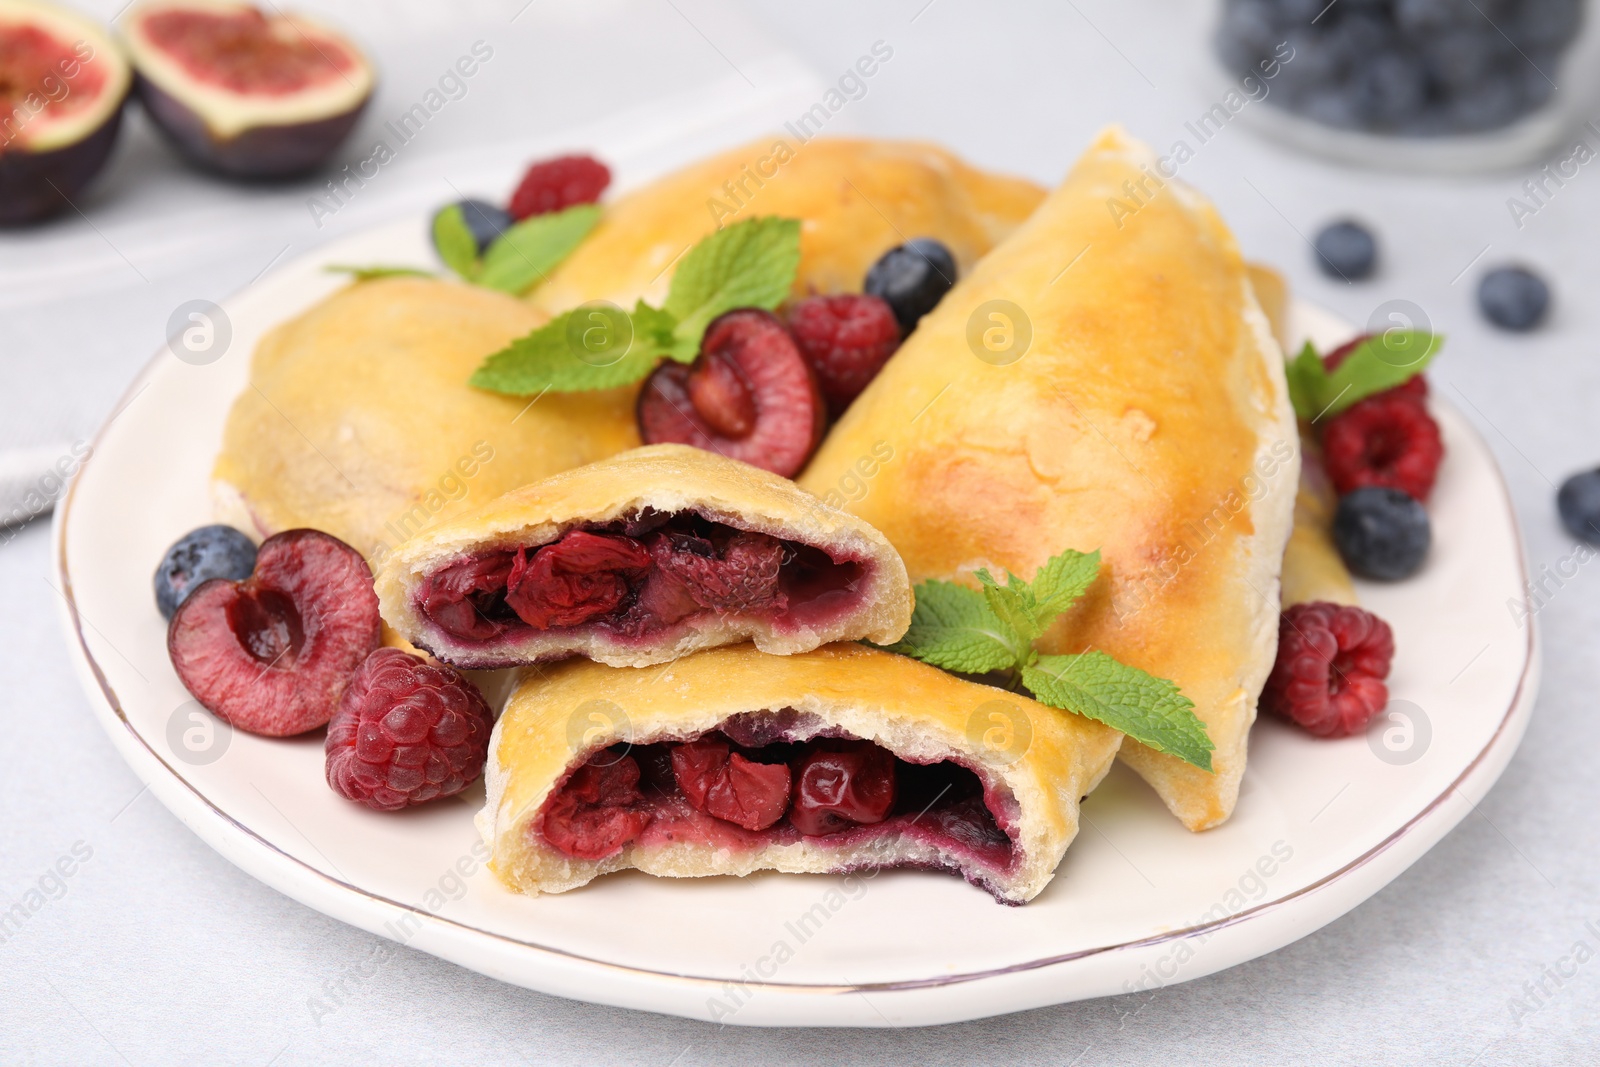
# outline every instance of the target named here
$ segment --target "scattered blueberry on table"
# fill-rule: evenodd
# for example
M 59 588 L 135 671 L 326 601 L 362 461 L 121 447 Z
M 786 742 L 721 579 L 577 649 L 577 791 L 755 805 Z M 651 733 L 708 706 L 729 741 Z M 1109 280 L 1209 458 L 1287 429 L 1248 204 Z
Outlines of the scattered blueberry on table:
M 1505 330 L 1520 332 L 1530 330 L 1540 323 L 1546 314 L 1550 301 L 1550 288 L 1538 275 L 1523 267 L 1503 267 L 1488 272 L 1480 283 L 1477 295 L 1480 310 L 1491 323 Z
M 1431 529 L 1428 516 L 1421 503 L 1400 490 L 1377 486 L 1367 486 L 1352 491 L 1340 499 L 1334 520 L 1333 537 L 1342 557 L 1353 572 L 1363 577 L 1391 581 L 1407 578 L 1419 569 L 1431 545 Z
M 240 581 L 250 576 L 255 566 L 257 552 L 256 545 L 247 535 L 232 527 L 218 524 L 200 527 L 184 535 L 167 550 L 153 577 L 157 605 L 163 617 L 169 619 L 191 592 L 203 582 L 213 578 Z
M 1318 265 L 1327 276 L 1349 281 L 1361 280 L 1371 275 L 1376 265 L 1377 249 L 1376 239 L 1367 228 L 1352 220 L 1341 220 L 1328 225 L 1317 233 L 1314 243 Z
M 1587 542 L 1600 544 L 1600 470 L 1590 470 L 1570 476 L 1562 483 L 1557 496 L 1558 509 L 1563 526 L 1575 537 Z

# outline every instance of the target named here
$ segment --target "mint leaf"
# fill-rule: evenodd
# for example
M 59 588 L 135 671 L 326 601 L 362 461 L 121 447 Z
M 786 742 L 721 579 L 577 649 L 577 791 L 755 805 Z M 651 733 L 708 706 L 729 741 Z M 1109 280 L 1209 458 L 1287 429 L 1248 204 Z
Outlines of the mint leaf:
M 1339 414 L 1361 400 L 1399 385 L 1422 372 L 1443 345 L 1442 336 L 1419 330 L 1388 330 L 1369 337 L 1351 351 L 1334 371 L 1329 372 L 1313 345 L 1308 342 L 1286 368 L 1291 402 L 1298 418 L 1313 421 Z
M 683 360 L 683 352 L 696 353 L 706 326 L 721 313 L 740 307 L 776 308 L 790 293 L 800 260 L 800 221 L 764 216 L 730 225 L 704 238 L 687 253 L 676 268 L 663 309 L 676 321 L 675 336 L 680 345 L 672 358 Z
M 998 619 L 1027 645 L 1043 634 L 1043 628 L 1038 621 L 1038 605 L 1032 592 L 1025 581 L 1008 571 L 1006 585 L 1002 586 L 983 568 L 974 573 L 982 586 L 982 592 L 988 606 Z
M 951 671 L 976 674 L 1013 667 L 1023 657 L 1025 645 L 996 618 L 978 591 L 949 582 L 927 581 L 916 586 L 913 618 L 905 636 L 891 650 Z
M 478 285 L 518 295 L 530 289 L 577 247 L 599 221 L 602 208 L 593 204 L 582 204 L 557 212 L 533 216 L 517 223 L 500 235 L 486 250 L 480 271 L 475 279 Z
M 662 355 L 685 364 L 695 360 L 706 325 L 723 312 L 740 307 L 775 308 L 788 296 L 799 264 L 799 224 L 795 219 L 761 218 L 735 224 L 706 237 L 686 254 L 676 271 L 663 309 L 639 301 L 629 316 L 631 344 L 619 358 L 614 345 L 608 346 L 609 358 L 599 358 L 586 342 L 596 308 L 589 305 L 566 314 L 488 357 L 469 381 L 478 388 L 514 395 L 609 388 L 632 383 L 648 375 Z M 525 220 L 492 244 L 482 266 L 473 265 L 478 283 L 517 292 L 540 277 L 582 240 L 598 218 L 599 208 L 585 204 L 557 214 Z M 455 224 L 466 227 L 458 209 L 446 208 L 435 218 L 436 242 L 456 241 Z
M 451 204 L 435 214 L 432 225 L 432 236 L 435 247 L 446 266 L 468 281 L 475 280 L 480 269 L 476 240 L 466 222 L 460 204 Z
M 1203 724 L 1193 712 L 1193 704 L 1173 683 L 1121 663 L 1103 652 L 1092 651 L 1083 654 L 1042 656 L 1022 669 L 1022 682 L 1041 702 L 1100 721 L 1158 751 L 1171 754 L 1208 772 L 1212 769 L 1211 756 L 1214 746 Z
M 1338 414 L 1359 400 L 1402 384 L 1424 370 L 1442 346 L 1442 336 L 1422 331 L 1396 329 L 1374 335 L 1355 348 L 1326 379 L 1327 415 Z
M 430 272 L 410 267 L 382 265 L 369 265 L 365 266 L 338 264 L 333 264 L 324 268 L 325 272 L 349 274 L 357 281 L 364 281 L 387 277 L 403 276 L 434 277 Z
M 676 320 L 670 313 L 653 307 L 639 299 L 632 314 L 636 338 L 640 338 L 658 354 L 666 355 L 679 362 L 692 363 L 698 354 L 698 340 L 692 347 L 686 348 L 675 336 Z
M 1327 375 L 1324 364 L 1312 343 L 1307 341 L 1294 360 L 1287 361 L 1286 370 L 1289 396 L 1297 419 L 1308 421 L 1316 417 L 1320 410 L 1318 399 L 1326 383 Z
M 1098 576 L 1101 556 L 1098 550 L 1087 554 L 1070 549 L 1050 559 L 1037 572 L 1030 586 L 1036 605 L 1035 617 L 1041 631 L 1047 629 L 1057 616 L 1068 609 L 1083 595 Z
M 488 357 L 469 379 L 469 385 L 488 391 L 512 395 L 535 395 L 550 390 L 559 392 L 604 389 L 630 384 L 647 376 L 659 360 L 659 348 L 639 336 L 635 327 L 625 348 L 614 339 L 594 350 L 585 345 L 584 332 L 602 325 L 586 318 L 595 308 L 582 308 L 566 313 Z

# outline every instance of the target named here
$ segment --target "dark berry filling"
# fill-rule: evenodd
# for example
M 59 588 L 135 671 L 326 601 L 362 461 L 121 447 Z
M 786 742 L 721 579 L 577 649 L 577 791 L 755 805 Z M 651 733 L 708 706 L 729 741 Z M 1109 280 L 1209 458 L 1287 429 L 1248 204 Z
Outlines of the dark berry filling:
M 554 542 L 533 549 L 495 550 L 466 558 L 428 575 L 418 588 L 417 607 L 435 625 L 456 640 L 485 644 L 505 635 L 599 627 L 620 639 L 654 639 L 669 627 L 710 614 L 760 617 L 781 629 L 821 625 L 856 606 L 869 565 L 867 561 L 833 557 L 821 549 L 726 525 L 690 512 L 671 515 L 647 513 L 627 520 L 569 530 Z
M 914 764 L 871 742 L 830 732 L 813 716 L 785 709 L 733 716 L 720 729 L 695 738 L 629 746 L 621 744 L 595 753 L 552 793 L 529 831 L 544 843 L 574 858 L 603 859 L 634 843 L 648 849 L 682 843 L 737 850 L 800 842 L 841 846 L 899 837 L 937 848 L 956 862 L 996 871 L 1010 871 L 1018 855 L 1009 834 L 1017 816 L 1014 798 L 956 761 Z

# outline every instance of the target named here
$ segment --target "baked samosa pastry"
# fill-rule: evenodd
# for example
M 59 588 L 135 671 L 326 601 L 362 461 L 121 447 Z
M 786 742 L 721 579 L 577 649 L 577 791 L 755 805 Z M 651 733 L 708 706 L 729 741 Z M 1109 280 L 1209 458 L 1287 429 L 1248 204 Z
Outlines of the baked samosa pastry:
M 567 891 L 612 871 L 630 868 L 661 876 L 745 875 L 758 870 L 816 873 L 895 867 L 951 869 L 1008 903 L 1025 903 L 1045 888 L 1078 828 L 1078 802 L 1107 772 L 1121 738 L 1114 730 L 1011 693 L 967 681 L 904 657 L 856 645 L 836 645 L 780 658 L 744 645 L 694 654 L 657 671 L 620 670 L 578 659 L 524 678 L 494 731 L 486 770 L 487 800 L 477 824 L 493 855 L 491 866 L 508 887 L 530 894 Z
M 790 655 L 831 641 L 865 639 L 886 645 L 901 637 L 909 624 L 913 602 L 904 566 L 883 536 L 858 518 L 823 504 L 785 479 L 735 460 L 678 444 L 647 446 L 528 485 L 406 542 L 392 551 L 375 579 L 382 615 L 403 638 L 458 667 L 505 667 L 581 655 L 615 666 L 637 667 L 664 662 L 697 650 L 751 640 L 767 652 Z
M 333 534 L 372 558 L 431 525 L 531 481 L 620 451 L 639 443 L 628 390 L 550 395 L 533 402 L 472 389 L 466 381 L 483 357 L 545 321 L 523 301 L 489 289 L 422 278 L 396 277 L 353 283 L 265 335 L 253 355 L 249 383 L 233 404 L 212 476 L 218 518 L 262 536 L 307 526 Z
M 970 582 L 977 568 L 1028 575 L 1064 549 L 1102 552 L 1102 579 L 1036 643 L 1045 654 L 1099 650 L 1178 685 L 1215 744 L 1210 772 L 1129 740 L 1121 757 L 1152 784 L 1172 811 L 1193 831 L 1215 826 L 1231 814 L 1245 763 L 1248 730 L 1277 645 L 1280 567 L 1292 517 L 1300 457 L 1281 353 L 1252 290 L 1234 240 L 1209 203 L 1176 180 L 1159 180 L 1155 155 L 1116 129 L 1105 132 L 1024 225 L 980 262 L 922 322 L 835 427 L 802 477 L 801 485 L 833 500 L 855 478 L 861 457 L 885 455 L 863 495 L 843 505 L 881 530 L 900 553 L 914 582 L 936 579 Z
M 607 300 L 628 309 L 640 298 L 659 305 L 668 290 L 672 264 L 699 240 L 727 224 L 762 216 L 801 219 L 801 260 L 795 281 L 794 294 L 858 292 L 868 268 L 886 251 L 912 237 L 935 237 L 951 249 L 962 272 L 1020 224 L 1045 195 L 1034 182 L 979 171 L 945 150 L 929 144 L 880 140 L 816 138 L 800 146 L 781 138 L 766 138 L 690 165 L 605 205 L 603 218 L 587 238 L 529 297 L 535 306 L 553 316 L 591 300 Z

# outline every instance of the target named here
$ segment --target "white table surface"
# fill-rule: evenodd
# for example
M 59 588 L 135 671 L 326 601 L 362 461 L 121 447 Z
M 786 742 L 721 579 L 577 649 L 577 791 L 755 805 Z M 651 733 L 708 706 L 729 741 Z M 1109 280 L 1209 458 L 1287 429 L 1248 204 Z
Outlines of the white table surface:
M 50 587 L 47 525 L 0 532 L 0 730 L 0 911 L 22 898 L 63 855 L 90 853 L 50 901 L 0 941 L 0 1063 L 96 1064 L 537 1063 L 677 1065 L 779 1063 L 1281 1064 L 1286 1063 L 1592 1064 L 1600 1060 L 1600 778 L 1599 656 L 1600 577 L 1584 566 L 1539 611 L 1545 644 L 1545 685 L 1523 748 L 1487 800 L 1421 862 L 1362 907 L 1295 945 L 1221 974 L 1154 992 L 918 1031 L 753 1031 L 595 1007 L 512 988 L 406 948 L 366 975 L 376 939 L 281 897 L 220 859 L 155 802 L 113 752 L 71 674 Z M 1116 120 L 1163 147 L 1211 103 L 1196 76 L 1194 0 L 1086 0 L 1006 6 L 959 0 L 752 5 L 750 18 L 686 0 L 593 3 L 581 17 L 543 0 L 511 22 L 523 2 L 452 4 L 474 28 L 462 29 L 433 5 L 325 4 L 372 46 L 388 77 L 374 115 L 400 110 L 474 38 L 491 35 L 501 57 L 391 182 L 318 232 L 299 206 L 307 190 L 240 192 L 184 173 L 136 120 L 107 180 L 84 201 L 85 219 L 0 240 L 0 391 L 13 410 L 48 409 L 60 435 L 84 435 L 159 343 L 171 308 L 196 295 L 215 299 L 250 282 L 288 244 L 292 253 L 360 225 L 451 196 L 440 177 L 473 176 L 491 194 L 511 181 L 513 161 L 582 137 L 564 132 L 631 110 L 635 129 L 685 127 L 676 147 L 732 141 L 748 132 L 744 103 L 770 110 L 808 84 L 773 46 L 834 77 L 881 38 L 895 56 L 836 120 L 837 128 L 941 140 L 980 163 L 1054 181 L 1100 124 Z M 1600 169 L 1586 168 L 1519 230 L 1505 205 L 1527 174 L 1456 180 L 1405 178 L 1341 169 L 1291 155 L 1235 124 L 1206 144 L 1182 174 L 1214 197 L 1249 255 L 1280 264 L 1301 294 L 1360 322 L 1387 298 L 1413 300 L 1451 340 L 1432 377 L 1475 420 L 1497 453 L 1515 497 L 1535 572 L 1573 551 L 1554 515 L 1554 487 L 1570 472 L 1600 461 L 1600 305 Z M 1552 320 L 1528 338 L 1491 332 L 1474 313 L 1473 284 L 1486 264 L 1526 260 L 1555 284 Z M 1371 222 L 1382 239 L 1382 274 L 1362 285 L 1331 284 L 1314 271 L 1303 235 L 1347 212 Z M 728 117 L 700 126 L 670 115 L 648 121 L 648 105 L 681 91 Z M 1512 1006 L 1543 979 L 1540 1007 L 1528 1015 Z M 1594 957 L 1575 969 L 1564 961 L 1581 941 Z M 231 220 L 270 217 L 267 230 Z

